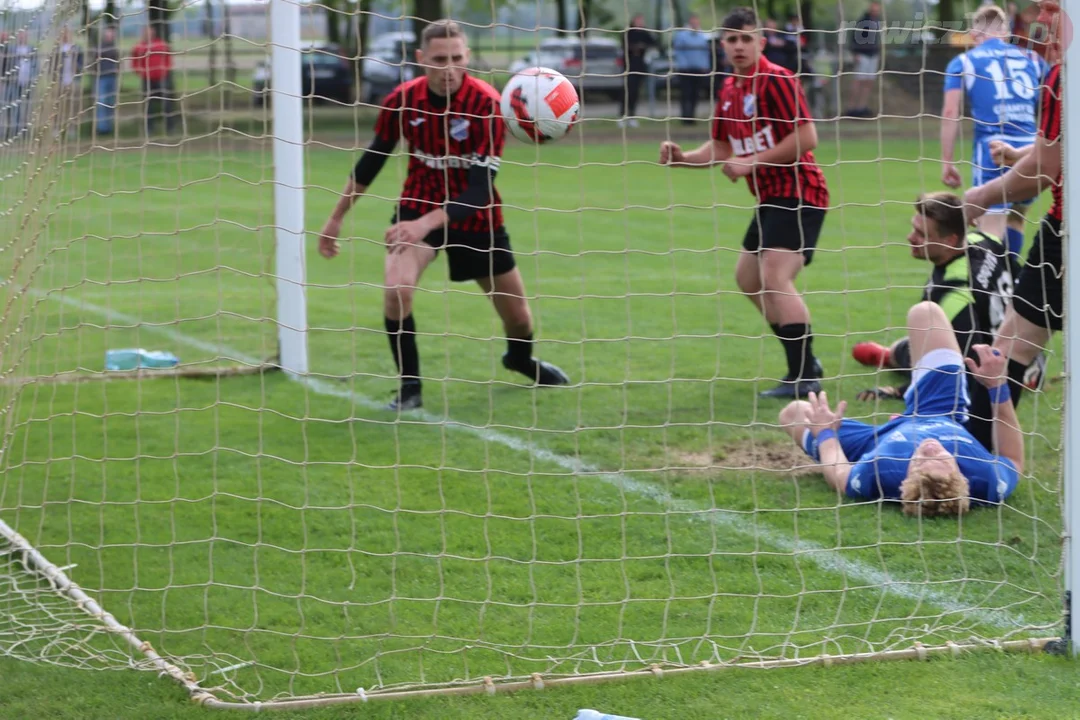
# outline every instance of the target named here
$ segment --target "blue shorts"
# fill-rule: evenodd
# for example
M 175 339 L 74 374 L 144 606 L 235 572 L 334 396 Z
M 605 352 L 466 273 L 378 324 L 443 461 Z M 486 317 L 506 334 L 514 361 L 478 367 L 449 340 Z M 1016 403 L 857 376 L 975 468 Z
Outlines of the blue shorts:
M 874 425 L 852 420 L 843 420 L 836 436 L 846 457 L 853 463 L 872 449 L 898 426 L 907 422 L 912 418 L 947 418 L 963 426 L 967 420 L 971 402 L 963 359 L 960 354 L 950 349 L 938 349 L 924 355 L 912 372 L 912 383 L 905 395 L 905 410 L 900 416 L 882 425 Z M 808 431 L 803 434 L 802 447 L 805 453 L 816 461 L 820 461 L 816 438 Z
M 1028 147 L 1034 143 L 1034 138 L 1022 138 L 1002 136 L 990 136 L 983 138 L 977 138 L 974 143 L 972 158 L 972 186 L 977 187 L 983 185 L 1005 174 L 1010 168 L 995 165 L 992 159 L 989 147 L 991 141 L 1001 140 L 1016 148 Z M 1001 203 L 990 206 L 987 210 L 987 214 L 996 214 L 1003 213 L 1014 207 L 1020 208 L 1029 206 L 1034 203 L 1035 197 L 1027 200 L 1009 203 Z

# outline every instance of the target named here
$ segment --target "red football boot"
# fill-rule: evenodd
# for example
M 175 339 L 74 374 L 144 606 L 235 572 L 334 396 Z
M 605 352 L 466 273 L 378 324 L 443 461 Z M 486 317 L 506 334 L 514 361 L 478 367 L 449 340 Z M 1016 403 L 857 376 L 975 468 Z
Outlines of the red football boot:
M 877 368 L 886 368 L 891 367 L 891 360 L 889 348 L 874 342 L 859 342 L 854 345 L 852 349 L 852 356 L 856 361 L 865 366 Z

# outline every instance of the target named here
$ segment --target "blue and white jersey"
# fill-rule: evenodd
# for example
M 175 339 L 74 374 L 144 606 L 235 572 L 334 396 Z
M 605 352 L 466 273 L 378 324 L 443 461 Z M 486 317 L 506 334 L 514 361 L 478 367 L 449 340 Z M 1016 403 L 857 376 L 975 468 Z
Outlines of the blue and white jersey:
M 1009 44 L 999 38 L 992 38 L 953 59 L 946 69 L 945 91 L 960 89 L 965 91 L 968 113 L 975 121 L 975 143 L 987 142 L 991 139 L 1001 139 L 1015 146 L 1033 143 L 1037 130 L 1037 111 L 1039 100 L 1039 88 L 1048 66 L 1037 54 Z

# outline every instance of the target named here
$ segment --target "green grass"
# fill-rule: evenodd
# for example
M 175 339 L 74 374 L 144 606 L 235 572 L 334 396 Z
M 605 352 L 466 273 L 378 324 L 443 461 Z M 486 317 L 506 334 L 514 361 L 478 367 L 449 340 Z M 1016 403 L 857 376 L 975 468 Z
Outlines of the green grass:
M 0 492 L 1 515 L 121 620 L 205 681 L 250 699 L 544 673 L 573 673 L 751 657 L 870 651 L 977 637 L 1023 637 L 1060 631 L 1059 386 L 1025 399 L 1020 416 L 1028 437 L 1028 475 L 1008 506 L 976 511 L 962 521 L 908 521 L 892 505 L 840 503 L 818 475 L 792 475 L 797 458 L 776 426 L 779 404 L 755 396 L 785 371 L 778 345 L 735 287 L 732 273 L 752 197 L 718 173 L 660 170 L 652 144 L 585 146 L 574 141 L 536 151 L 512 145 L 499 182 L 537 326 L 539 354 L 570 371 L 576 386 L 554 391 L 529 390 L 498 365 L 504 346 L 497 320 L 475 287 L 449 284 L 442 259 L 430 271 L 416 300 L 427 410 L 401 419 L 378 408 L 395 386 L 381 320 L 382 236 L 404 168 L 392 162 L 350 219 L 342 257 L 325 262 L 308 243 L 310 346 L 315 379 L 305 385 L 277 375 L 222 379 L 31 385 L 12 399 Z M 47 231 L 4 288 L 23 321 L 2 363 L 25 376 L 100 370 L 106 348 L 137 345 L 175 350 L 187 364 L 252 361 L 275 352 L 271 160 L 269 153 L 230 148 L 222 157 L 183 149 L 85 155 L 58 168 Z M 938 170 L 915 141 L 847 141 L 838 148 L 826 140 L 821 153 L 835 202 L 812 266 L 801 275 L 832 397 L 847 398 L 880 379 L 849 360 L 854 341 L 894 339 L 928 272 L 905 251 L 910 202 L 919 191 L 938 187 Z M 315 149 L 308 154 L 308 228 L 319 227 L 354 160 L 348 154 Z M 695 708 L 717 679 L 684 680 L 682 701 Z M 41 639 L 11 653 L 60 660 L 64 652 Z M 898 406 L 851 403 L 848 416 L 883 419 Z M 660 717 L 649 690 L 636 689 L 639 705 L 605 708 Z M 468 714 L 480 700 L 425 704 L 436 715 Z M 1004 672 L 1037 672 L 1019 661 L 977 660 L 958 673 L 1006 662 Z M 51 671 L 16 666 L 27 682 L 58 682 Z M 612 690 L 577 690 L 558 695 L 571 705 Z M 71 675 L 94 697 L 97 674 Z M 761 692 L 759 675 L 738 675 L 749 693 Z M 902 666 L 850 671 L 867 679 Z M 521 701 L 539 718 L 547 700 Z M 778 686 L 806 680 L 760 675 Z M 32 277 L 29 295 L 9 291 Z

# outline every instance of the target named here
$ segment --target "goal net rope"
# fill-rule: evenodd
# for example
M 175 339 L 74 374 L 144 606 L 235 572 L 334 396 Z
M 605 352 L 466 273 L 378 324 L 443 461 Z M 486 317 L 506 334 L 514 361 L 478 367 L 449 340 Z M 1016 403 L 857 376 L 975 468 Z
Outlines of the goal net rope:
M 424 409 L 399 413 L 385 408 L 399 384 L 384 320 L 386 233 L 407 169 L 408 149 L 400 145 L 342 225 L 340 256 L 320 257 L 317 236 L 372 134 L 385 92 L 416 74 L 413 2 L 302 5 L 308 374 L 269 372 L 279 356 L 275 250 L 274 90 L 267 4 L 181 4 L 166 12 L 168 73 L 146 80 L 135 71 L 148 16 L 130 10 L 110 24 L 99 6 L 49 1 L 12 5 L 0 14 L 0 224 L 0 656 L 45 666 L 151 670 L 171 676 L 209 705 L 310 704 L 450 691 L 484 691 L 743 665 L 770 667 L 830 661 L 916 657 L 980 647 L 1036 649 L 1062 632 L 1061 340 L 1048 348 L 1047 383 L 1026 393 L 1019 409 L 1028 462 L 1010 500 L 951 519 L 912 519 L 892 503 L 841 498 L 780 426 L 781 401 L 758 397 L 786 374 L 782 346 L 734 281 L 755 199 L 719 171 L 661 167 L 661 141 L 692 149 L 708 139 L 724 69 L 715 52 L 721 15 L 701 13 L 709 70 L 688 84 L 679 70 L 684 7 L 582 1 L 561 19 L 553 7 L 452 8 L 470 43 L 470 74 L 500 88 L 514 71 L 543 64 L 572 78 L 581 96 L 581 120 L 566 139 L 539 147 L 508 140 L 498 175 L 507 227 L 529 303 L 537 356 L 566 370 L 570 386 L 539 390 L 502 366 L 506 335 L 491 298 L 474 284 L 450 282 L 441 252 L 419 282 L 412 302 L 424 389 Z M 854 362 L 853 344 L 899 340 L 930 273 L 930 264 L 912 258 L 907 240 L 916 195 L 941 189 L 938 138 L 944 66 L 963 46 L 915 32 L 888 46 L 865 94 L 873 118 L 843 118 L 861 90 L 840 17 L 822 12 L 809 32 L 779 21 L 769 47 L 798 56 L 831 201 L 816 253 L 794 283 L 806 300 L 830 399 L 848 401 L 847 418 L 880 423 L 903 410 L 903 402 L 857 399 L 865 388 L 902 385 L 904 377 Z M 176 356 L 176 367 L 109 370 L 110 351 L 137 349 Z M 652 34 L 640 66 L 626 66 L 623 30 L 640 9 Z M 104 70 L 113 31 L 119 62 L 114 96 Z M 970 183 L 970 129 L 957 142 L 965 184 Z M 1026 217 L 1027 244 L 1046 208 L 1042 198 Z

